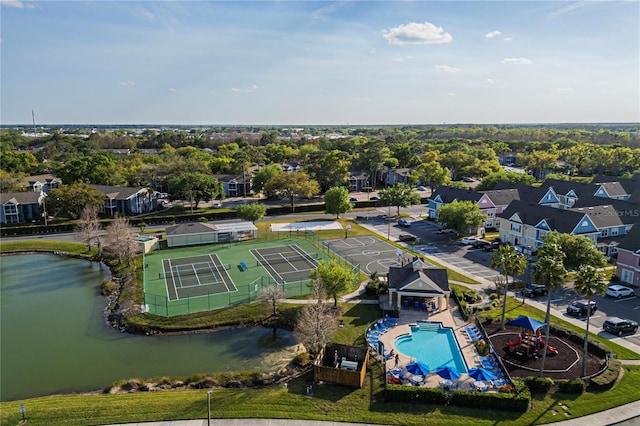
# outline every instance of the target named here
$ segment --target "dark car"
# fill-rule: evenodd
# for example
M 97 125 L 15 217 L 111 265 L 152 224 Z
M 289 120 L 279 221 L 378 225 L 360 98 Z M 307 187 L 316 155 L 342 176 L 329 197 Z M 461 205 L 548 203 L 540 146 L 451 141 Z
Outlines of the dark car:
M 479 248 L 484 248 L 484 247 L 489 245 L 490 243 L 490 242 L 483 240 L 480 239 L 472 243 L 472 247 Z
M 409 242 L 412 241 L 416 241 L 417 237 L 413 235 L 409 234 L 400 234 L 399 237 L 399 241 L 405 241 Z
M 489 252 L 495 250 L 499 248 L 501 244 L 500 242 L 492 242 L 488 244 L 483 246 L 482 249 L 487 252 Z
M 380 200 L 380 198 L 376 196 L 371 196 L 370 199 L 371 200 L 373 201 Z
M 593 315 L 597 310 L 597 305 L 595 301 L 579 300 L 580 301 L 575 301 L 570 304 L 566 309 L 567 314 L 574 316 L 587 316 L 587 312 L 589 311 L 589 316 Z
M 620 336 L 626 333 L 636 333 L 638 329 L 638 323 L 634 321 L 617 317 L 609 317 L 603 324 L 603 329 L 608 332 L 615 335 Z
M 545 286 L 543 285 L 532 284 L 528 284 L 525 289 L 525 296 L 530 297 L 540 296 L 545 295 L 547 294 L 547 290 Z
M 354 197 L 350 197 L 349 200 L 351 202 L 358 202 L 358 199 Z

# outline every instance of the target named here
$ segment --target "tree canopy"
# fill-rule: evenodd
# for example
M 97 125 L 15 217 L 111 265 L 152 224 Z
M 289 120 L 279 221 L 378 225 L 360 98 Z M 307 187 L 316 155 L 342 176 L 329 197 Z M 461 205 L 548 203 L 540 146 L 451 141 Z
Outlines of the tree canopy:
M 437 221 L 448 228 L 456 230 L 460 234 L 468 234 L 486 222 L 487 216 L 482 214 L 478 205 L 474 201 L 457 201 L 441 206 L 437 211 L 438 216 Z
M 349 194 L 347 189 L 343 187 L 332 187 L 324 194 L 325 208 L 326 213 L 336 215 L 336 220 L 342 214 L 349 212 L 353 209 L 353 204 L 349 200 Z

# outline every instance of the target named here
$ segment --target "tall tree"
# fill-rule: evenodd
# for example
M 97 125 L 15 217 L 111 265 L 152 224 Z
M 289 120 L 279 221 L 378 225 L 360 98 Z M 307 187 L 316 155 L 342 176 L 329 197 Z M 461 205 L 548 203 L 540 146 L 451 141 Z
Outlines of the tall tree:
M 400 207 L 407 207 L 416 204 L 420 204 L 420 195 L 412 186 L 403 183 L 399 183 L 379 192 L 381 201 L 386 205 L 397 207 L 397 214 L 399 215 L 400 211 Z
M 456 230 L 458 233 L 466 235 L 486 222 L 487 217 L 481 213 L 479 206 L 473 201 L 457 201 L 441 206 L 437 211 L 438 216 L 437 221 L 440 223 L 445 224 L 448 228 Z
M 212 176 L 201 173 L 185 173 L 169 179 L 169 191 L 173 199 L 185 199 L 190 201 L 192 212 L 194 207 L 197 209 L 200 201 L 209 201 L 218 197 L 223 198 L 224 194 L 222 183 Z
M 255 222 L 265 217 L 267 209 L 265 205 L 260 203 L 251 203 L 245 204 L 238 205 L 237 210 L 237 214 L 239 218 L 245 220 L 250 221 L 255 224 Z
M 604 275 L 598 271 L 596 267 L 589 265 L 583 265 L 578 269 L 574 285 L 574 289 L 588 300 L 588 307 L 583 349 L 583 354 L 581 376 L 585 378 L 588 356 L 588 341 L 589 331 L 591 312 L 590 313 L 591 302 L 595 294 L 604 295 L 607 288 L 607 286 Z
M 278 302 L 283 296 L 283 289 L 276 284 L 262 288 L 262 289 L 258 295 L 258 300 L 262 301 L 271 305 L 272 311 L 272 317 L 276 317 L 278 312 Z
M 508 279 L 509 275 L 513 276 L 522 273 L 526 267 L 527 262 L 525 256 L 517 252 L 513 246 L 509 245 L 501 245 L 498 249 L 491 257 L 490 267 L 497 270 L 501 269 L 504 276 L 503 297 L 502 315 L 501 318 L 500 329 L 504 329 L 505 325 L 506 305 L 507 301 Z
M 311 354 L 318 354 L 325 345 L 330 342 L 333 334 L 338 327 L 335 310 L 325 303 L 326 293 L 323 285 L 317 280 L 312 280 L 310 299 L 316 303 L 310 303 L 304 306 L 298 315 L 294 332 L 298 339 Z
M 337 187 L 333 187 L 326 191 L 324 196 L 325 206 L 325 210 L 327 214 L 335 214 L 337 220 L 340 215 L 348 212 L 353 209 L 353 204 L 349 201 L 348 190 L 343 187 L 339 186 Z
M 82 211 L 76 226 L 75 237 L 77 240 L 87 245 L 88 250 L 91 250 L 93 241 L 95 241 L 101 255 L 102 251 L 100 236 L 100 225 L 96 207 L 92 205 L 86 205 Z
M 439 186 L 448 184 L 450 181 L 450 171 L 442 166 L 436 161 L 429 161 L 421 164 L 417 167 L 415 172 L 416 178 L 420 183 L 429 187 L 432 193 Z
M 93 206 L 98 210 L 104 205 L 105 195 L 96 189 L 85 183 L 75 183 L 68 185 L 61 185 L 57 188 L 49 191 L 46 201 L 48 211 L 53 213 L 56 216 L 67 216 L 71 219 L 78 219 L 86 206 Z
M 538 250 L 538 257 L 533 274 L 534 282 L 544 285 L 547 291 L 547 303 L 545 319 L 546 327 L 545 342 L 549 341 L 551 314 L 550 312 L 552 291 L 563 284 L 566 274 L 566 270 L 563 264 L 564 255 L 559 245 L 550 242 L 542 246 Z M 539 371 L 539 377 L 543 377 L 547 351 L 546 343 L 543 347 L 543 352 L 542 359 Z
M 266 183 L 264 188 L 266 192 L 289 198 L 291 203 L 292 211 L 295 211 L 295 197 L 300 196 L 309 198 L 319 193 L 320 191 L 318 183 L 314 180 L 310 180 L 307 174 L 302 172 L 293 172 L 289 173 L 279 174 L 274 176 Z
M 323 261 L 319 263 L 316 269 L 311 272 L 311 278 L 320 283 L 324 288 L 326 293 L 334 298 L 334 307 L 337 307 L 337 298 L 339 293 L 348 289 L 356 279 L 354 273 L 349 269 L 338 265 L 336 261 L 332 260 L 327 263 Z
M 269 165 L 264 167 L 257 171 L 253 177 L 252 182 L 252 188 L 254 193 L 259 193 L 263 191 L 265 185 L 270 179 L 276 175 L 282 174 L 284 173 L 281 167 L 277 165 Z M 270 194 L 265 191 L 265 196 L 270 199 L 275 194 Z
M 123 217 L 117 216 L 106 229 L 105 250 L 117 259 L 120 265 L 124 259 L 130 265 L 131 259 L 135 256 L 139 249 L 139 244 L 136 240 L 134 229 L 130 225 L 129 220 Z

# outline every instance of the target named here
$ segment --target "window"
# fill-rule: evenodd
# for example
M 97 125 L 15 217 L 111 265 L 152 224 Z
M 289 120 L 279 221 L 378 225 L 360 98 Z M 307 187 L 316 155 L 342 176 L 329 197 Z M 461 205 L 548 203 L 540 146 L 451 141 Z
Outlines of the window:
M 610 234 L 612 236 L 617 236 L 619 233 L 619 229 L 617 228 L 612 228 Z
M 628 283 L 633 283 L 633 271 L 623 269 L 621 273 L 621 278 L 620 276 L 621 281 Z
M 610 230 L 607 229 L 602 229 L 600 232 L 600 236 L 603 237 L 607 237 L 609 233 L 608 231 Z
M 521 226 L 520 224 L 516 224 L 512 223 L 511 226 L 511 231 L 516 232 L 520 232 L 521 230 Z

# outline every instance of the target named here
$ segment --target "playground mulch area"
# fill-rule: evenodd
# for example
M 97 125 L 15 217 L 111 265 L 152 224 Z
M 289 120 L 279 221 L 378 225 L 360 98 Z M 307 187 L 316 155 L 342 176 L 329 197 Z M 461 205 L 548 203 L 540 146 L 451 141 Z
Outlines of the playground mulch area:
M 566 337 L 555 334 L 553 328 L 550 333 L 548 344 L 558 350 L 557 356 L 547 351 L 544 369 L 544 376 L 554 380 L 573 379 L 581 377 L 583 346 L 583 342 L 575 342 Z M 508 349 L 506 343 L 517 340 L 520 328 L 507 325 L 504 330 L 499 330 L 499 323 L 483 325 L 494 347 L 501 358 L 506 369 L 512 377 L 520 377 L 537 376 L 541 363 L 541 355 L 537 359 L 534 355 L 526 356 L 517 355 L 513 349 Z M 587 375 L 592 375 L 601 370 L 605 362 L 603 358 L 589 351 L 587 365 Z

